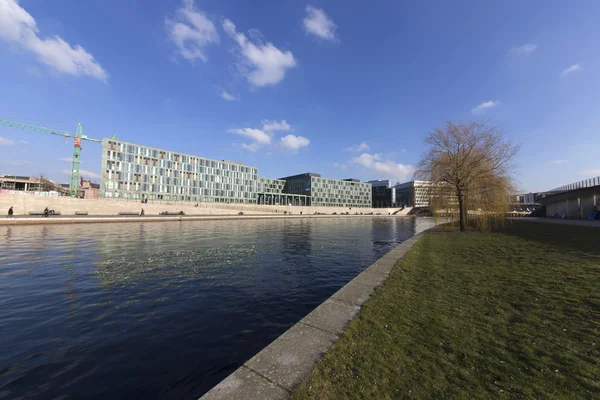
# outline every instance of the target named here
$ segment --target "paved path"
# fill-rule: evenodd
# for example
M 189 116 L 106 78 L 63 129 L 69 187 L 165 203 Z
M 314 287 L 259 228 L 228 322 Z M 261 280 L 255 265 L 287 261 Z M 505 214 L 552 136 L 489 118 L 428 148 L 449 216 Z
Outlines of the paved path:
M 587 226 L 600 228 L 600 220 L 577 220 L 553 218 L 531 218 L 513 218 L 514 220 L 523 221 L 527 221 L 543 223 L 548 223 L 568 225 Z
M 267 219 L 316 218 L 357 218 L 390 217 L 389 215 L 369 214 L 360 215 L 308 214 L 270 214 L 218 215 L 173 215 L 119 216 L 59 216 L 41 217 L 21 216 L 10 218 L 0 218 L 0 226 L 5 225 L 22 225 L 45 224 L 64 224 L 87 223 L 151 222 L 186 221 L 211 220 Z

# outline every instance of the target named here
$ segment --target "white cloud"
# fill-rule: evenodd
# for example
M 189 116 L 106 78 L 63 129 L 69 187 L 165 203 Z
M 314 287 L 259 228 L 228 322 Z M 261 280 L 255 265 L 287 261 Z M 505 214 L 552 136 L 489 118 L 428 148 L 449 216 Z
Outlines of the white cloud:
M 513 47 L 510 52 L 524 55 L 529 54 L 533 52 L 537 49 L 537 45 L 532 43 L 527 43 L 529 44 L 520 45 L 522 46 Z
M 99 179 L 100 175 L 93 172 L 81 169 L 80 170 L 80 176 L 87 179 Z M 62 169 L 61 174 L 69 176 L 71 176 L 71 170 L 63 170 Z
M 585 175 L 589 177 L 595 177 L 600 176 L 600 169 L 589 169 L 581 171 L 580 170 L 580 174 Z
M 359 156 L 352 159 L 352 162 L 371 170 L 377 174 L 376 179 L 393 179 L 402 182 L 407 181 L 410 175 L 414 174 L 414 168 L 410 165 L 399 164 L 392 160 L 382 160 L 381 154 L 374 154 L 364 153 Z
M 498 106 L 501 103 L 498 101 L 488 101 L 480 104 L 471 110 L 473 114 L 481 113 L 488 109 Z
M 241 145 L 242 148 L 252 152 L 256 152 L 262 146 L 271 144 L 272 139 L 271 135 L 262 130 L 258 129 L 250 128 L 238 128 L 234 129 L 230 129 L 226 132 L 237 134 L 251 139 L 253 143 L 245 143 Z
M 71 163 L 72 162 L 72 158 L 70 157 L 67 157 L 63 158 L 59 158 L 58 160 L 65 162 Z
M 211 43 L 217 43 L 219 40 L 219 36 L 214 25 L 206 16 L 202 11 L 198 10 L 195 6 L 194 0 L 183 0 L 183 6 L 177 9 L 173 19 L 166 17 L 165 22 L 166 28 L 169 38 L 177 47 L 179 54 L 187 60 L 192 61 L 199 58 L 203 61 L 208 61 L 205 52 L 205 47 Z
M 25 164 L 22 162 L 8 161 L 4 160 L 0 160 L 0 164 L 3 165 L 17 166 L 21 166 Z
M 24 140 L 20 140 L 19 143 L 27 145 L 29 144 L 29 142 Z
M 36 54 L 40 61 L 54 68 L 59 72 L 77 76 L 89 76 L 104 81 L 108 79 L 108 74 L 94 58 L 92 54 L 88 53 L 80 44 L 73 47 L 59 36 L 53 36 L 49 38 L 42 38 L 38 37 L 39 31 L 35 19 L 18 4 L 17 0 L 0 0 L 0 37 L 8 42 L 15 43 Z
M 556 164 L 564 164 L 568 162 L 568 160 L 562 159 L 554 159 L 556 160 L 552 160 L 551 163 Z
M 12 140 L 1 137 L 0 138 L 0 146 L 7 146 L 12 145 L 15 143 Z
M 266 131 L 288 131 L 292 128 L 291 127 L 285 120 L 279 121 L 281 122 L 266 120 L 262 120 L 263 126 L 263 130 Z
M 581 70 L 582 68 L 580 64 L 574 64 L 570 66 L 562 71 L 560 75 L 565 76 L 577 71 Z
M 306 15 L 303 21 L 304 27 L 307 33 L 315 35 L 323 39 L 335 41 L 336 39 L 336 25 L 326 14 L 323 10 L 314 7 L 310 5 L 306 5 Z
M 299 150 L 301 148 L 306 147 L 310 144 L 310 140 L 308 138 L 301 136 L 297 136 L 290 134 L 280 139 L 280 147 L 286 150 L 289 150 L 294 152 Z
M 246 67 L 243 69 L 243 73 L 251 84 L 258 87 L 277 84 L 284 79 L 286 70 L 295 66 L 296 62 L 293 55 L 290 51 L 283 52 L 276 47 L 271 43 L 264 44 L 260 42 L 256 44 L 251 42 L 243 33 L 237 33 L 235 24 L 227 18 L 223 22 L 223 28 L 228 35 L 238 43 L 240 54 Z
M 233 95 L 221 88 L 219 92 L 220 97 L 227 101 L 239 101 L 241 97 Z
M 357 152 L 369 150 L 371 148 L 364 142 L 363 142 L 358 145 L 345 148 L 344 151 L 347 152 Z
M 339 168 L 343 169 L 341 170 L 345 170 L 347 169 L 347 165 L 340 163 L 335 162 L 334 164 L 333 162 L 333 166 Z
M 255 142 L 253 143 L 247 144 L 245 143 L 241 144 L 241 147 L 247 150 L 252 152 L 256 152 L 260 147 L 260 144 L 259 144 Z
M 405 153 L 407 151 L 405 150 L 407 149 L 403 148 L 402 147 L 401 152 Z

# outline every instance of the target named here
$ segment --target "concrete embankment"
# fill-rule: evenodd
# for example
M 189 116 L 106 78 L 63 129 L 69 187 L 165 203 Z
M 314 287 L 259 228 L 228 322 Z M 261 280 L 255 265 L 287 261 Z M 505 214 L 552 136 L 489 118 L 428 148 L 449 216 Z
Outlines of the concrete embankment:
M 69 216 L 65 217 L 61 216 L 39 217 L 30 217 L 0 218 L 0 226 L 5 225 L 10 225 L 65 224 L 115 223 L 136 222 L 174 222 L 197 221 L 226 220 L 272 219 L 297 219 L 301 218 L 305 219 L 328 218 L 366 218 L 389 217 L 388 215 L 308 215 L 258 214 L 253 214 L 249 215 L 185 215 L 181 216 L 177 215 L 169 216 Z
M 139 201 L 131 201 L 111 199 L 78 199 L 66 197 L 51 197 L 20 194 L 1 194 L 0 199 L 0 212 L 5 215 L 11 206 L 16 216 L 27 216 L 31 213 L 41 213 L 46 207 L 57 212 L 62 216 L 74 216 L 78 213 L 86 213 L 91 216 L 116 216 L 120 213 L 128 212 L 139 214 L 143 208 L 146 216 L 157 216 L 162 212 L 177 213 L 182 212 L 187 216 L 216 215 L 237 215 L 242 212 L 246 215 L 266 215 L 270 214 L 279 215 L 292 213 L 294 215 L 312 215 L 316 213 L 331 214 L 335 213 L 366 214 L 371 213 L 385 215 L 390 215 L 399 210 L 398 208 L 386 209 L 335 207 L 312 207 L 257 205 L 253 204 L 198 203 L 196 208 L 195 203 L 179 202 L 150 202 L 142 205 Z M 411 208 L 406 208 L 395 215 L 399 216 L 405 215 Z
M 405 241 L 378 260 L 295 325 L 204 395 L 200 400 L 243 399 L 249 400 L 280 399 L 289 399 L 293 390 L 309 376 L 320 357 L 331 347 L 343 332 L 348 323 L 353 319 L 378 286 L 387 278 L 396 264 L 412 246 L 420 240 L 422 232 Z

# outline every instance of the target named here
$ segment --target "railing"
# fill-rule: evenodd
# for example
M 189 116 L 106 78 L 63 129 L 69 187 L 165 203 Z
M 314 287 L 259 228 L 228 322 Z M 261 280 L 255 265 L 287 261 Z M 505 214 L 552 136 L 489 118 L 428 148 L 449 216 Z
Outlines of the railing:
M 574 190 L 582 189 L 591 187 L 600 186 L 600 177 L 596 177 L 587 179 L 573 183 L 561 186 L 557 188 L 548 191 L 543 194 L 545 195 L 552 195 Z

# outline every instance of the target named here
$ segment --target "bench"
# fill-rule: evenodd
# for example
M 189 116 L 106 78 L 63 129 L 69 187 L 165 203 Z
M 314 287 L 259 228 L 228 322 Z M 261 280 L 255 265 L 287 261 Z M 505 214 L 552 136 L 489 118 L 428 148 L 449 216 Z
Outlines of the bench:
M 136 216 L 140 215 L 140 212 L 130 211 L 121 211 L 117 214 L 120 215 L 136 215 Z
M 88 215 L 88 212 L 86 211 L 77 211 L 76 210 L 75 215 Z
M 174 215 L 185 215 L 183 211 L 175 212 L 168 212 L 167 211 L 159 213 L 159 215 L 167 215 L 165 216 Z
M 30 211 L 28 214 L 31 216 L 42 216 L 44 215 L 44 211 Z M 53 214 L 49 214 L 50 216 L 53 215 L 60 215 L 62 214 L 58 211 L 53 211 Z

